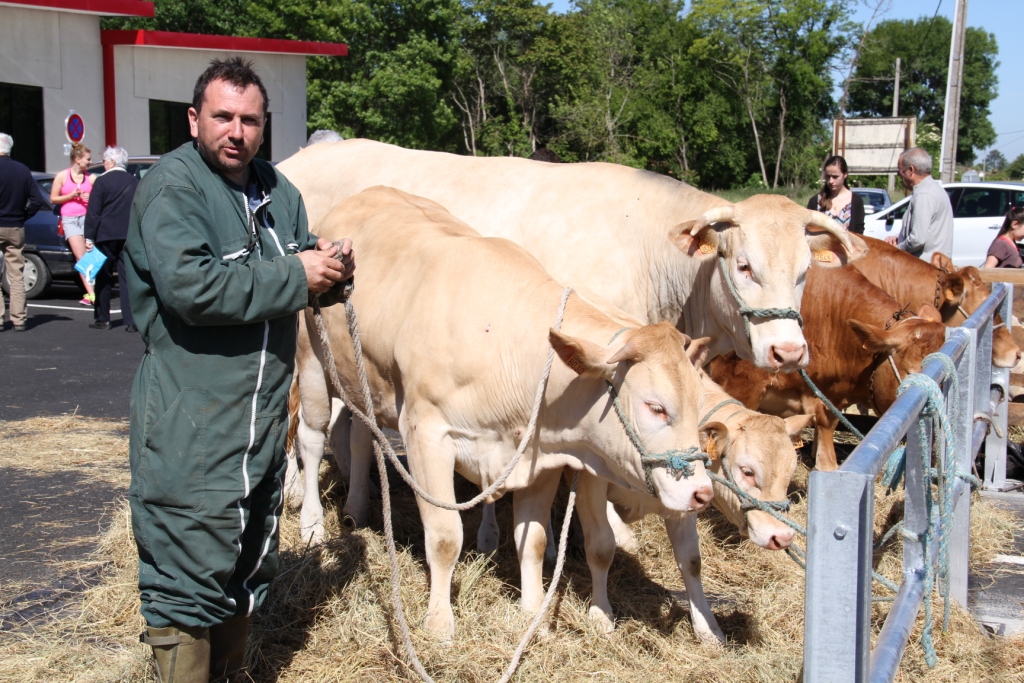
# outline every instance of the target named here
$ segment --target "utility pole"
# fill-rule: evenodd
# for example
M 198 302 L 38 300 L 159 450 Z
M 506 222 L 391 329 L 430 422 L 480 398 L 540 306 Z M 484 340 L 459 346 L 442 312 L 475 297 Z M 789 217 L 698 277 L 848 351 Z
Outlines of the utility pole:
M 895 73 L 892 116 L 895 118 L 899 116 L 899 97 L 900 87 L 901 65 L 901 59 L 897 56 L 895 66 Z M 891 196 L 895 193 L 895 173 L 888 173 L 887 192 Z
M 940 162 L 941 182 L 946 183 L 953 182 L 955 178 L 955 161 L 957 145 L 963 70 L 967 6 L 967 0 L 957 0 L 954 16 L 947 87 Z

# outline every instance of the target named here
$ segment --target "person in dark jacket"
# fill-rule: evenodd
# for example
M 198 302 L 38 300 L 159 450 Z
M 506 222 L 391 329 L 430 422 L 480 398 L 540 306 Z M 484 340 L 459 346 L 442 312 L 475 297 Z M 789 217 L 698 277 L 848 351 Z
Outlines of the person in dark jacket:
M 9 157 L 14 142 L 10 135 L 0 133 L 0 254 L 3 258 L 10 289 L 10 317 L 15 331 L 26 331 L 27 313 L 23 275 L 25 262 L 23 252 L 25 241 L 24 222 L 48 205 L 26 165 Z M 0 295 L 0 331 L 4 330 L 4 319 L 5 307 L 2 295 Z
M 824 180 L 822 190 L 808 201 L 807 208 L 824 213 L 851 232 L 863 235 L 865 213 L 863 199 L 850 190 L 848 184 L 848 165 L 842 156 L 834 155 L 827 158 L 823 166 L 822 174 Z
M 237 57 L 213 62 L 197 81 L 188 115 L 193 141 L 163 156 L 139 184 L 132 207 L 126 244 L 127 286 L 145 351 L 132 387 L 129 452 L 131 520 L 139 557 L 140 608 L 147 625 L 141 640 L 152 647 L 160 683 L 208 683 L 209 678 L 241 680 L 250 617 L 262 605 L 278 568 L 278 523 L 282 505 L 289 395 L 297 344 L 297 313 L 307 307 L 310 294 L 322 294 L 351 276 L 355 266 L 349 240 L 339 247 L 310 234 L 300 192 L 270 164 L 256 157 L 267 118 L 267 91 L 250 63 Z
M 126 332 L 138 332 L 132 316 L 127 289 L 124 256 L 124 248 L 132 203 L 139 180 L 127 170 L 128 153 L 122 147 L 108 147 L 103 153 L 103 164 L 106 172 L 97 178 L 93 187 L 85 219 L 84 232 L 87 252 L 95 248 L 106 256 L 106 260 L 96 276 L 95 287 L 94 320 L 88 327 L 105 330 L 110 328 L 110 302 L 115 268 L 120 286 L 120 302 L 122 319 Z

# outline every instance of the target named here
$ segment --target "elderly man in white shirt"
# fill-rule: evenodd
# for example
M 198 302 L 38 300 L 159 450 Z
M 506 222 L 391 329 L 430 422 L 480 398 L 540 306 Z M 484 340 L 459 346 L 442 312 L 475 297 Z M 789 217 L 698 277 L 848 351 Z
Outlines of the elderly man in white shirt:
M 913 192 L 908 208 L 903 218 L 899 237 L 888 237 L 885 241 L 926 261 L 931 261 L 932 255 L 938 251 L 950 257 L 953 246 L 953 215 L 950 201 L 942 185 L 931 176 L 932 160 L 928 152 L 916 146 L 900 155 L 898 162 L 898 171 L 906 189 Z

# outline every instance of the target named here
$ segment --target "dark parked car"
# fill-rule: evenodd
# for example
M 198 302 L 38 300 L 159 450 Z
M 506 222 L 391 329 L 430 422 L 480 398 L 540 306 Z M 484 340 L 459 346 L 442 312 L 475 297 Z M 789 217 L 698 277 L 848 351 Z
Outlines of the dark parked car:
M 60 280 L 81 283 L 74 268 L 75 260 L 73 254 L 63 238 L 57 235 L 59 213 L 56 206 L 41 210 L 25 224 L 26 242 L 24 250 L 25 262 L 24 278 L 27 300 L 41 296 L 54 280 Z M 141 179 L 156 162 L 159 156 L 130 157 L 127 170 Z M 45 197 L 49 198 L 55 174 L 33 172 L 33 176 Z M 89 168 L 89 173 L 98 175 L 104 172 L 100 163 Z M 2 273 L 2 287 L 4 292 L 10 292 L 6 273 Z M 4 265 L 0 259 L 0 269 Z
M 883 189 L 869 188 L 853 188 L 852 192 L 860 196 L 864 202 L 865 214 L 867 215 L 882 211 L 889 207 L 892 203 L 887 191 Z

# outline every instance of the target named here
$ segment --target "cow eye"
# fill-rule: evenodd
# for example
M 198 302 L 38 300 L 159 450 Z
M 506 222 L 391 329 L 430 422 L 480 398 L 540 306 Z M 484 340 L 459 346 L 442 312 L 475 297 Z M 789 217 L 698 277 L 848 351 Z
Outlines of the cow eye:
M 751 468 L 747 467 L 741 467 L 740 470 L 744 477 L 751 479 L 755 478 L 754 472 Z
M 748 277 L 753 279 L 752 271 L 750 266 L 748 262 L 742 259 L 737 259 L 737 270 Z
M 647 405 L 651 412 L 663 419 L 667 419 L 667 414 L 665 409 L 661 404 L 648 402 Z

